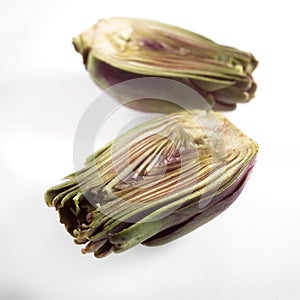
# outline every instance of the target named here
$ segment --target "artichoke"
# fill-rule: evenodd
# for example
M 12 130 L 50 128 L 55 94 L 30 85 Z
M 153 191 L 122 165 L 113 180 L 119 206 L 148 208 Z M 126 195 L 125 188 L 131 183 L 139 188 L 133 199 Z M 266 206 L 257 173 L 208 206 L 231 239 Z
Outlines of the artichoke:
M 234 48 L 220 45 L 198 34 L 176 27 L 149 20 L 122 18 L 111 18 L 109 19 L 101 20 L 85 32 L 73 38 L 74 47 L 82 56 L 86 68 L 97 85 L 104 89 L 126 80 L 144 76 L 166 77 L 183 82 L 201 94 L 208 102 L 214 110 L 231 110 L 235 108 L 237 103 L 246 102 L 253 98 L 256 90 L 256 85 L 251 75 L 258 63 L 251 53 L 241 51 Z M 145 111 L 172 112 L 178 110 L 170 104 L 161 103 L 156 99 L 142 99 L 127 105 L 133 108 Z M 117 100 L 122 101 L 122 95 L 116 95 Z
M 46 191 L 45 198 L 47 205 L 55 207 L 59 213 L 60 219 L 77 244 L 85 244 L 82 253 L 93 253 L 97 257 L 103 257 L 112 252 L 121 252 L 141 243 L 148 246 L 156 246 L 170 242 L 188 233 L 217 216 L 223 211 L 239 196 L 254 165 L 258 148 L 257 144 L 245 135 L 218 112 L 195 110 L 189 112 L 182 111 L 152 119 L 126 132 L 87 158 L 85 166 L 80 170 L 66 177 L 66 181 Z M 214 126 L 214 119 L 219 126 Z

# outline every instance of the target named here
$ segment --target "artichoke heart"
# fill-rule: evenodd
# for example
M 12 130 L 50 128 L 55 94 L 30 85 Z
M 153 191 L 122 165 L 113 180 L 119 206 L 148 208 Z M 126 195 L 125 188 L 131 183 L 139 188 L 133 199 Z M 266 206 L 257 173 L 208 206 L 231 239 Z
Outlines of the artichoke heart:
M 121 252 L 141 243 L 148 246 L 156 246 L 170 242 L 188 233 L 217 216 L 229 206 L 240 194 L 255 162 L 258 147 L 256 143 L 246 136 L 220 113 L 211 111 L 195 110 L 191 111 L 182 111 L 159 117 L 146 122 L 124 133 L 87 158 L 85 165 L 82 169 L 66 177 L 66 181 L 46 191 L 45 198 L 47 205 L 55 207 L 59 213 L 60 219 L 77 244 L 85 244 L 83 253 L 93 253 L 97 257 L 103 257 L 112 252 Z
M 255 96 L 256 85 L 251 75 L 258 63 L 252 54 L 230 47 L 218 44 L 198 34 L 173 26 L 149 20 L 124 18 L 110 18 L 101 20 L 85 32 L 73 38 L 75 49 L 82 55 L 85 66 L 96 84 L 104 89 L 129 79 L 148 76 L 170 78 L 186 84 L 202 95 L 214 110 L 231 110 L 235 108 L 237 103 L 247 102 Z M 153 99 L 143 99 L 126 105 L 139 110 L 148 111 L 162 111 L 161 103 Z M 165 113 L 172 112 L 176 109 L 171 104 L 162 106 Z M 117 95 L 116 99 L 122 102 L 122 95 Z

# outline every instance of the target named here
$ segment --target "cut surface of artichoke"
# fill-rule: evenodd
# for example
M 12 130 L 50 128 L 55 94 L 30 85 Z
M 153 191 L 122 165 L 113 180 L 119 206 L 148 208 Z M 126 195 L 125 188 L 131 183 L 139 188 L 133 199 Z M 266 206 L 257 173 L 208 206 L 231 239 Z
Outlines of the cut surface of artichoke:
M 145 76 L 154 76 L 172 78 L 184 83 L 196 90 L 207 100 L 214 109 L 221 110 L 229 110 L 234 109 L 237 103 L 245 103 L 255 96 L 256 85 L 251 75 L 258 63 L 251 53 L 218 44 L 196 33 L 176 27 L 150 20 L 123 18 L 102 19 L 85 32 L 73 38 L 73 43 L 77 51 L 82 54 L 85 65 L 95 83 L 104 89 L 125 80 Z M 146 111 L 153 111 L 156 107 L 151 99 L 145 99 L 136 103 L 128 104 L 133 108 Z M 116 99 L 122 101 L 122 94 Z M 167 106 L 164 112 L 168 112 Z
M 195 110 L 191 112 L 183 111 L 153 119 L 126 132 L 90 156 L 82 169 L 66 177 L 66 181 L 45 191 L 45 200 L 48 206 L 54 206 L 58 211 L 60 219 L 77 244 L 86 244 L 83 253 L 93 252 L 96 257 L 103 257 L 112 252 L 121 252 L 141 243 L 150 246 L 162 245 L 180 237 L 212 219 L 228 207 L 239 195 L 254 164 L 258 148 L 257 144 L 245 135 L 221 114 L 211 111 Z

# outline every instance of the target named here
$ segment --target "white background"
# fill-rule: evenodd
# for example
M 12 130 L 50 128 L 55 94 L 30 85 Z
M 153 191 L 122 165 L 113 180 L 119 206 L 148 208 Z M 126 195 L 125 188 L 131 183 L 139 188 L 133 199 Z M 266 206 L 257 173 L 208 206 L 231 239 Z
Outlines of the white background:
M 300 151 L 299 134 L 299 12 L 296 1 L 60 1 L 2 1 L 0 3 L 1 36 L 0 77 L 0 162 L 1 166 L 0 239 L 0 300 L 17 300 L 138 299 L 269 300 L 273 299 L 300 300 L 300 242 L 299 155 Z M 257 163 L 251 178 L 238 200 L 222 215 L 190 234 L 166 246 L 154 248 L 139 246 L 119 255 L 112 255 L 100 261 L 89 255 L 83 255 L 58 221 L 56 212 L 44 205 L 43 192 L 73 170 L 72 149 L 76 125 L 85 109 L 99 93 L 99 89 L 92 83 L 82 64 L 81 57 L 72 49 L 71 38 L 88 28 L 99 19 L 111 16 L 122 16 L 148 18 L 180 26 L 201 33 L 217 42 L 253 52 L 260 63 L 253 76 L 259 86 L 255 100 L 225 115 L 248 135 L 258 142 L 260 149 Z M 123 118 L 130 118 L 134 113 L 128 111 Z

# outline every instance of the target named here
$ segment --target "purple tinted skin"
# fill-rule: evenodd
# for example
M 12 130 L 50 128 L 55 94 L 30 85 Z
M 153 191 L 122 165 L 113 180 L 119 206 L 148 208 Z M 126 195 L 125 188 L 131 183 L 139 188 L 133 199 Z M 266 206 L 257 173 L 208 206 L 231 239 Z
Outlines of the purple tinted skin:
M 250 163 L 245 169 L 236 182 L 221 194 L 215 197 L 208 207 L 198 214 L 195 211 L 195 215 L 186 221 L 166 229 L 153 236 L 147 240 L 142 243 L 147 246 L 157 246 L 165 244 L 170 242 L 192 231 L 211 220 L 217 216 L 229 207 L 238 197 L 242 191 L 250 175 L 252 169 L 255 163 L 255 158 L 250 162 Z
M 154 77 L 152 76 L 142 75 L 129 72 L 116 68 L 104 62 L 95 59 L 92 64 L 93 66 L 93 70 L 91 73 L 93 80 L 103 89 L 105 89 L 127 80 L 144 77 Z M 180 78 L 164 77 L 166 78 L 176 80 L 187 85 L 196 91 L 200 94 L 211 104 L 215 110 L 219 110 L 228 111 L 233 110 L 236 106 L 236 104 L 227 104 L 219 102 L 216 99 L 214 104 L 212 105 L 211 100 L 206 92 L 200 89 L 195 80 L 189 79 Z M 137 102 L 133 108 L 144 111 L 142 103 Z M 155 44 L 150 43 L 150 47 L 154 47 L 158 51 L 159 46 Z M 144 110 L 149 112 L 149 108 L 144 102 L 144 106 L 148 108 Z
M 127 80 L 133 79 L 141 77 L 139 74 L 136 74 L 121 70 L 101 61 L 97 61 L 95 66 L 95 74 L 93 74 L 94 80 L 96 80 L 99 84 L 99 86 L 104 79 L 106 87 L 110 87 L 117 84 Z
M 146 48 L 150 50 L 156 51 L 160 51 L 164 49 L 163 44 L 162 46 L 159 42 L 152 40 L 144 40 L 140 42 L 142 47 Z
M 144 77 L 153 77 L 128 72 L 123 70 L 118 69 L 108 64 L 98 60 L 94 60 L 91 64 L 93 67 L 91 74 L 92 78 L 96 84 L 105 90 L 105 89 L 128 80 Z M 146 112 L 159 113 L 163 112 L 167 113 L 171 113 L 177 111 L 178 107 L 174 104 L 168 102 L 161 99 L 144 98 L 142 99 L 137 99 L 125 104 L 127 106 L 133 109 Z M 113 97 L 118 101 L 123 104 L 123 95 L 114 94 Z

